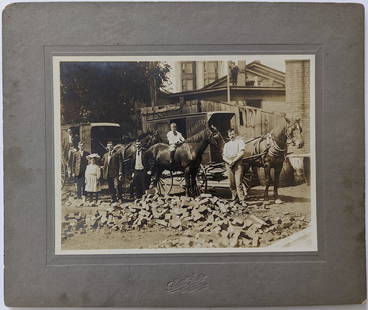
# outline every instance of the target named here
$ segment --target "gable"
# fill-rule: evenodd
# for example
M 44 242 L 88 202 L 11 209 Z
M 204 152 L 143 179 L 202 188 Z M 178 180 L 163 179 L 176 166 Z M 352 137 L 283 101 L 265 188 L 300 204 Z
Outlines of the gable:
M 285 87 L 285 73 L 262 64 L 258 61 L 254 61 L 246 65 L 247 81 L 247 85 L 236 85 L 245 87 L 247 86 L 251 87 L 255 86 L 262 87 Z M 227 76 L 224 76 L 211 83 L 206 85 L 202 88 L 203 90 L 220 88 L 227 87 Z
M 274 78 L 251 70 L 247 70 L 247 83 L 252 84 L 254 84 L 251 86 L 270 87 L 284 87 L 285 83 L 279 80 Z

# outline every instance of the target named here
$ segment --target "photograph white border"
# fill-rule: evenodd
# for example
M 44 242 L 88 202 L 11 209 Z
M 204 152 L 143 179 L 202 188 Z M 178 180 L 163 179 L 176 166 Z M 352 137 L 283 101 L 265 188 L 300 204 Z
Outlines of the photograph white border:
M 103 254 L 151 254 L 174 253 L 245 253 L 258 252 L 262 253 L 281 252 L 314 252 L 318 250 L 317 237 L 317 217 L 316 194 L 316 156 L 315 113 L 315 55 L 262 54 L 260 53 L 255 54 L 230 55 L 189 55 L 175 56 L 171 55 L 149 56 L 52 56 L 53 72 L 53 96 L 54 118 L 54 160 L 55 176 L 54 180 L 55 188 L 55 223 L 55 255 L 80 255 Z M 302 231 L 309 229 L 312 240 L 312 247 L 291 248 L 287 247 L 275 247 L 271 246 L 259 248 L 192 248 L 138 249 L 107 249 L 85 250 L 61 250 L 61 224 L 62 220 L 61 203 L 61 136 L 60 103 L 60 62 L 99 62 L 154 61 L 207 61 L 211 60 L 226 61 L 236 61 L 252 56 L 273 57 L 288 60 L 310 60 L 310 138 L 311 180 L 310 185 L 311 197 L 311 222 L 309 227 Z M 299 233 L 295 232 L 292 236 Z

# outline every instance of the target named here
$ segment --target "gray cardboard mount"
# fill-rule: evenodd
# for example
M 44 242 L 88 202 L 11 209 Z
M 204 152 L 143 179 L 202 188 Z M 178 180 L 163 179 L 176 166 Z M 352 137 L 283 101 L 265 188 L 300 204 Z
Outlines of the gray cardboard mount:
M 20 3 L 7 6 L 3 13 L 4 144 L 5 190 L 5 301 L 8 306 L 177 306 L 185 307 L 216 306 L 312 305 L 326 304 L 361 303 L 366 297 L 364 246 L 364 118 L 363 85 L 364 80 L 363 47 L 363 6 L 356 4 L 252 3 Z M 51 56 L 56 55 L 161 55 L 212 54 L 316 54 L 316 119 L 318 251 L 310 253 L 186 254 L 54 256 L 53 251 L 54 235 L 52 109 Z M 190 279 L 195 285 L 193 290 L 170 290 L 170 282 Z

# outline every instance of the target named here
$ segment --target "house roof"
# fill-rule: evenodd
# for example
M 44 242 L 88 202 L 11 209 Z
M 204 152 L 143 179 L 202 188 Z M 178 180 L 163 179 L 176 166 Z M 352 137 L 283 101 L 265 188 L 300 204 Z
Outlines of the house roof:
M 285 73 L 283 72 L 263 64 L 259 61 L 254 61 L 246 65 L 246 71 L 250 71 L 265 77 L 272 78 L 276 81 L 284 85 L 285 85 Z
M 257 76 L 259 76 L 267 79 L 271 79 L 278 83 L 283 87 L 285 86 L 285 73 L 282 72 L 278 70 L 272 68 L 263 64 L 258 61 L 254 61 L 246 65 L 246 71 L 247 73 L 251 73 Z M 219 87 L 224 86 L 223 84 L 226 84 L 227 80 L 227 75 L 226 75 L 222 77 L 209 84 L 205 85 L 202 89 L 211 89 Z
M 244 86 L 238 85 L 230 85 L 231 90 L 242 91 L 285 91 L 285 73 L 281 71 L 275 69 L 263 64 L 258 61 L 254 61 L 246 65 L 246 73 L 254 75 L 259 76 L 265 79 L 270 79 L 276 82 L 280 86 L 258 86 L 248 85 Z M 162 94 L 170 98 L 181 96 L 191 96 L 222 91 L 226 91 L 227 87 L 227 75 L 225 75 L 199 89 L 192 90 L 173 93 L 166 91 L 161 91 Z
M 168 94 L 166 96 L 169 98 L 182 97 L 180 96 L 187 97 L 192 97 L 194 98 L 201 95 L 206 94 L 213 94 L 221 92 L 225 92 L 227 91 L 227 87 L 215 87 L 211 88 L 201 89 L 187 91 Z M 230 86 L 231 91 L 253 92 L 258 91 L 267 91 L 281 93 L 281 94 L 285 92 L 285 88 L 283 87 L 272 87 L 250 86 Z

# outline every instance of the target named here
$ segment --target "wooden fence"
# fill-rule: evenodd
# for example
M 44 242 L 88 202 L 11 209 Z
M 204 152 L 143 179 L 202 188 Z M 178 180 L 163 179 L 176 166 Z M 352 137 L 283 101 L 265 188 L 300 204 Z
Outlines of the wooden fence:
M 158 120 L 161 118 L 172 116 L 174 118 L 184 114 L 188 114 L 204 112 L 211 112 L 216 111 L 231 112 L 235 114 L 235 116 L 231 121 L 231 126 L 237 130 L 238 134 L 250 138 L 262 135 L 268 132 L 279 124 L 283 119 L 282 113 L 267 111 L 257 108 L 246 106 L 243 101 L 221 102 L 198 100 L 191 100 L 193 101 L 188 101 L 183 105 L 175 105 L 156 107 L 154 109 L 150 108 L 146 108 L 142 109 L 142 115 L 143 129 L 146 130 L 150 127 L 146 121 Z M 164 120 L 160 127 L 160 130 L 165 131 L 169 130 L 169 120 Z

